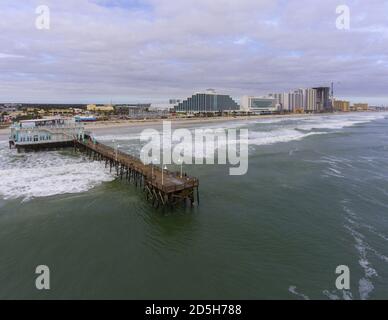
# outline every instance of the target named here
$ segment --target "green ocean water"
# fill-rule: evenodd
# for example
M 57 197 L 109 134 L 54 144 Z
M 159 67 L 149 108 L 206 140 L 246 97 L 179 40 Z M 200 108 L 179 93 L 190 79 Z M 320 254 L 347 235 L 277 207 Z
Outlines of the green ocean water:
M 139 189 L 110 175 L 101 163 L 92 162 L 71 150 L 55 151 L 47 153 L 18 154 L 8 149 L 6 135 L 0 138 L 0 299 L 46 299 L 273 299 L 388 299 L 388 115 L 380 113 L 344 114 L 287 119 L 269 119 L 196 125 L 190 127 L 249 128 L 249 172 L 243 176 L 228 176 L 228 165 L 185 165 L 184 170 L 200 179 L 200 206 L 155 211 Z M 120 128 L 95 131 L 96 139 L 109 144 L 119 140 L 121 150 L 135 153 L 139 148 L 138 135 L 141 128 Z M 50 269 L 50 290 L 40 291 L 35 288 L 35 267 L 46 264 Z M 350 269 L 350 291 L 337 290 L 335 268 L 346 264 Z

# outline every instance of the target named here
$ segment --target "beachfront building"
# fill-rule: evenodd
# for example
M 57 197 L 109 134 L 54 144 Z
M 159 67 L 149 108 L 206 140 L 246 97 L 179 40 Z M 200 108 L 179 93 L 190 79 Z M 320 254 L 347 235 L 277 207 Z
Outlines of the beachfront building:
M 350 110 L 350 102 L 348 101 L 339 100 L 335 100 L 334 103 L 334 110 L 336 111 L 345 112 L 349 112 Z
M 354 105 L 354 109 L 357 111 L 368 111 L 369 107 L 370 106 L 366 103 L 355 103 Z
M 106 105 L 102 105 L 90 104 L 86 106 L 87 111 L 97 113 L 109 113 L 114 111 L 114 107 L 110 104 Z
M 174 99 L 176 98 L 172 99 L 169 99 L 169 105 L 172 105 L 173 106 L 180 103 L 182 101 L 179 99 Z
M 330 88 L 326 87 L 322 87 L 318 88 L 301 88 L 290 92 L 282 93 L 271 93 L 267 95 L 270 97 L 276 99 L 277 103 L 281 104 L 281 111 L 286 112 L 307 113 L 311 113 L 322 112 L 331 110 L 331 103 L 329 97 Z
M 312 88 L 317 91 L 316 92 L 317 97 L 316 98 L 317 108 L 317 112 L 328 112 L 332 111 L 332 103 L 330 97 L 330 87 L 314 87 L 316 88 Z
M 294 92 L 287 93 L 289 106 L 289 110 L 292 112 L 298 112 L 303 109 L 302 103 L 303 99 L 303 95 L 302 92 L 298 91 L 294 91 Z
M 66 119 L 59 117 L 55 117 L 51 118 L 30 120 L 25 120 L 11 125 L 10 146 L 15 146 L 18 148 L 32 148 L 35 146 L 42 146 L 47 145 L 60 147 L 70 144 L 76 139 L 84 139 L 84 127 L 81 123 L 76 122 L 74 118 Z
M 49 109 L 48 112 L 51 116 L 63 115 L 64 116 L 71 116 L 75 114 L 75 109 L 71 108 L 52 108 L 54 109 Z M 81 111 L 83 110 L 79 111 L 80 109 L 79 108 L 78 112 L 83 112 Z
M 268 97 L 275 99 L 278 104 L 280 105 L 280 109 L 281 111 L 290 113 L 295 112 L 298 110 L 304 110 L 304 93 L 303 89 L 299 89 L 292 92 L 282 93 L 272 93 L 268 94 Z
M 117 114 L 132 117 L 140 116 L 140 117 L 149 112 L 150 107 L 151 109 L 151 104 L 149 103 L 145 103 L 147 104 L 129 104 L 115 105 L 114 107 L 116 115 Z
M 276 104 L 278 105 L 278 111 L 283 111 L 283 110 L 287 112 L 289 110 L 285 109 L 289 107 L 287 106 L 285 106 L 285 94 L 281 93 L 270 93 L 272 94 L 268 94 L 268 98 L 272 98 L 276 100 Z
M 295 107 L 295 103 L 296 97 L 295 93 L 282 93 L 278 94 L 274 93 L 276 94 L 272 94 L 268 95 L 271 96 L 277 99 L 278 102 L 281 106 L 281 110 L 284 112 L 289 113 L 294 112 Z
M 212 89 L 208 89 L 205 93 L 197 93 L 177 104 L 174 108 L 175 112 L 180 113 L 221 113 L 225 112 L 238 111 L 240 108 L 238 104 L 228 95 L 218 94 Z
M 308 88 L 303 90 L 303 94 L 304 104 L 303 102 L 305 112 L 310 113 L 316 112 L 317 110 L 317 94 L 316 90 L 311 88 Z
M 279 111 L 279 107 L 278 100 L 272 97 L 261 97 L 247 96 L 243 96 L 241 102 L 241 111 L 243 112 L 259 114 L 270 114 L 275 113 Z

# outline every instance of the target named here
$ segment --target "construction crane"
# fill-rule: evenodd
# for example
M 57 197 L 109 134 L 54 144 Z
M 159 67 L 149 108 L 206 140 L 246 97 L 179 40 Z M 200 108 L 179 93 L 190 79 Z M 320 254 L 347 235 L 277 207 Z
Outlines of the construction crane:
M 340 84 L 340 82 L 331 82 L 331 98 L 332 108 L 334 108 L 334 99 L 335 101 L 334 94 L 334 85 L 336 84 Z

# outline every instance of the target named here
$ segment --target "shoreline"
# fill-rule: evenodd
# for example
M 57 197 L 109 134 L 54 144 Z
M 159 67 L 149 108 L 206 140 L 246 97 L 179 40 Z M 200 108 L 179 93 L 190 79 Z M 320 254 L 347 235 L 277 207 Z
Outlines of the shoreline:
M 183 118 L 163 119 L 141 120 L 132 120 L 112 121 L 89 123 L 85 124 L 85 130 L 96 130 L 118 128 L 133 127 L 137 127 L 151 125 L 149 126 L 161 124 L 165 121 L 171 121 L 172 124 L 179 124 L 177 125 L 185 124 L 208 123 L 220 122 L 239 121 L 244 121 L 264 119 L 278 118 L 282 118 L 286 119 L 288 118 L 317 116 L 323 114 L 291 114 L 287 115 L 263 115 L 249 116 L 227 117 L 201 118 Z
M 112 121 L 112 120 L 101 122 L 85 123 L 85 130 L 93 131 L 98 130 L 119 128 L 134 127 L 151 126 L 161 124 L 165 121 L 171 121 L 172 124 L 179 124 L 177 125 L 188 124 L 213 123 L 219 122 L 242 121 L 256 120 L 265 119 L 279 119 L 300 118 L 321 116 L 330 115 L 359 114 L 362 112 L 338 112 L 336 113 L 303 114 L 268 115 L 239 116 L 235 117 L 226 117 L 228 116 L 209 118 L 184 118 L 162 119 L 138 120 L 120 120 Z M 0 135 L 9 135 L 9 128 L 2 128 L 0 131 Z
M 172 124 L 179 124 L 177 125 L 188 124 L 213 123 L 219 122 L 242 121 L 256 120 L 265 119 L 280 119 L 301 118 L 322 116 L 331 115 L 339 115 L 367 113 L 365 112 L 338 112 L 334 113 L 325 113 L 303 114 L 295 114 L 273 115 L 260 115 L 248 116 L 226 117 L 228 116 L 209 118 L 184 118 L 162 119 L 138 120 L 125 120 L 100 122 L 88 123 L 85 124 L 85 130 L 96 130 L 109 129 L 131 127 L 151 126 L 161 124 L 165 121 L 171 121 Z

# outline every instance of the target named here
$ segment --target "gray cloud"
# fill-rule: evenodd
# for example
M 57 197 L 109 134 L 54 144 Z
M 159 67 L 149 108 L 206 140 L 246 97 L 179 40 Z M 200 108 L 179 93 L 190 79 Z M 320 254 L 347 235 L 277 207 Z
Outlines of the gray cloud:
M 383 1 L 346 1 L 351 11 L 351 30 L 337 31 L 335 9 L 340 3 L 334 0 L 320 1 L 296 0 L 292 1 L 224 0 L 188 0 L 184 1 L 162 0 L 129 1 L 87 0 L 45 1 L 51 10 L 51 30 L 35 29 L 35 8 L 42 3 L 34 0 L 20 1 L 3 0 L 0 5 L 0 101 L 41 101 L 90 102 L 160 101 L 172 97 L 185 97 L 193 92 L 210 87 L 237 97 L 244 94 L 264 94 L 271 91 L 284 91 L 299 87 L 327 85 L 332 81 L 337 82 L 337 95 L 354 100 L 366 100 L 373 103 L 388 103 L 388 80 L 386 76 L 388 67 L 388 4 Z

